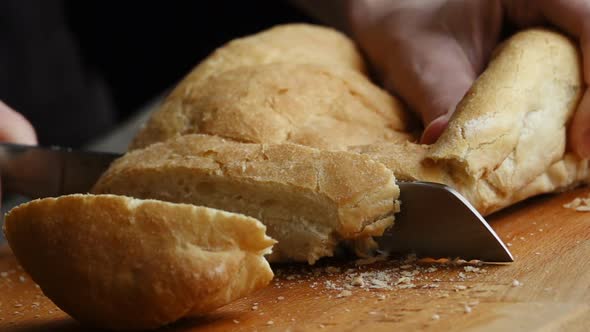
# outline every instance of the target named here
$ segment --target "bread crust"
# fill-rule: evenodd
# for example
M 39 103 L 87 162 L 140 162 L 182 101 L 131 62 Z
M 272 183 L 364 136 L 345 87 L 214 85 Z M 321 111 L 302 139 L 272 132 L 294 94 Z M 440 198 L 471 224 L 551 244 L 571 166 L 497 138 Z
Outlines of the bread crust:
M 355 153 L 320 150 L 295 144 L 265 144 L 241 143 L 213 136 L 192 134 L 183 136 L 128 153 L 114 163 L 93 188 L 94 193 L 109 193 L 201 205 L 237 212 L 256 217 L 267 226 L 269 235 L 279 241 L 269 259 L 273 261 L 295 260 L 312 263 L 324 256 L 332 256 L 339 241 L 344 239 L 371 243 L 371 236 L 382 234 L 385 229 L 393 223 L 393 214 L 399 210 L 396 200 L 400 193 L 391 170 L 367 157 Z
M 255 219 L 237 214 L 196 206 L 110 195 L 71 195 L 32 201 L 15 208 L 7 214 L 4 229 L 8 242 L 22 266 L 53 302 L 77 320 L 90 326 L 119 330 L 156 328 L 185 316 L 206 313 L 267 285 L 274 275 L 263 255 L 269 253 L 275 241 L 265 235 L 265 226 Z
M 390 141 L 404 141 L 412 138 L 406 131 L 412 121 L 399 101 L 371 83 L 364 73 L 364 64 L 353 43 L 342 34 L 331 29 L 303 24 L 280 26 L 246 38 L 234 40 L 216 51 L 199 65 L 176 87 L 133 140 L 130 149 L 137 149 L 181 135 L 196 133 L 215 135 L 243 142 L 260 143 L 292 143 L 333 150 L 345 150 L 348 146 Z

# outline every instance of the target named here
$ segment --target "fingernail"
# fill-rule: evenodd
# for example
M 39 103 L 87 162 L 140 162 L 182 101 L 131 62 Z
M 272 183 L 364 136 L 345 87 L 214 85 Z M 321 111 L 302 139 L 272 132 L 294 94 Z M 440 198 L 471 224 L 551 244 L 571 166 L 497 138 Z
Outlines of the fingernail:
M 436 118 L 431 122 L 427 125 L 422 134 L 420 141 L 421 144 L 431 144 L 435 143 L 442 134 L 448 125 L 448 121 L 452 113 L 450 112 L 440 116 Z

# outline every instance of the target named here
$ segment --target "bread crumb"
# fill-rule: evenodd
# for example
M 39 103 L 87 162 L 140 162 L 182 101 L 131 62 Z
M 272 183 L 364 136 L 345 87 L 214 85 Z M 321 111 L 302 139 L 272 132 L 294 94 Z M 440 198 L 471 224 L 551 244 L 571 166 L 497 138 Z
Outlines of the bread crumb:
M 386 299 L 387 297 L 386 295 L 382 294 L 378 294 L 377 297 L 379 301 L 382 301 Z
M 482 273 L 486 271 L 483 269 L 471 266 L 465 266 L 464 269 L 465 272 Z
M 361 276 L 357 276 L 352 279 L 351 285 L 361 287 L 363 287 L 365 283 L 362 277 Z
M 562 206 L 566 208 L 574 210 L 580 212 L 586 212 L 590 211 L 590 197 L 582 198 L 578 197 L 567 203 Z
M 273 325 L 274 323 L 274 321 L 270 320 L 266 322 L 266 325 Z
M 416 285 L 412 283 L 409 283 L 405 284 L 401 284 L 397 286 L 400 289 L 405 289 L 416 288 Z
M 258 306 L 256 305 L 254 305 L 250 308 L 254 311 L 258 309 Z
M 234 324 L 238 324 L 241 322 L 238 320 L 234 319 L 233 322 Z
M 425 289 L 433 288 L 437 288 L 440 286 L 436 284 L 426 284 L 421 287 Z
M 466 290 L 467 288 L 467 286 L 463 285 L 456 285 L 454 286 L 455 290 L 459 291 L 457 290 Z
M 407 276 L 405 276 L 398 278 L 398 280 L 396 281 L 396 285 L 399 284 L 408 284 L 412 282 L 412 278 Z
M 523 284 L 519 281 L 515 279 L 512 282 L 512 286 L 515 287 L 523 286 L 521 285 Z
M 401 271 L 400 275 L 407 277 L 412 277 L 417 274 L 420 273 L 416 270 L 412 271 Z
M 285 297 L 283 296 L 279 296 L 278 295 L 277 300 L 281 301 L 285 299 Z
M 352 292 L 349 290 L 345 290 L 341 291 L 337 296 L 336 294 L 336 298 L 339 298 L 348 297 L 352 295 Z
M 8 272 L 0 272 L 0 277 L 7 278 L 8 276 Z
M 27 280 L 26 279 L 25 277 L 21 275 L 20 277 L 19 275 L 19 280 L 22 284 L 23 283 Z
M 464 311 L 467 315 L 468 314 L 472 312 L 472 308 L 469 305 L 465 304 L 464 307 Z
M 433 314 L 431 318 L 433 320 L 439 320 L 440 318 L 441 317 L 437 314 Z

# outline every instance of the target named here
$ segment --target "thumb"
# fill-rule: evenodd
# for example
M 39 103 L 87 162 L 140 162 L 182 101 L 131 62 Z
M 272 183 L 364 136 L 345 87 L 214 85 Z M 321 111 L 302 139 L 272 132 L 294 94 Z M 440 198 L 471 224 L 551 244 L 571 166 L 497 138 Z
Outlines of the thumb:
M 37 145 L 37 140 L 35 132 L 32 126 L 26 118 L 19 113 L 13 110 L 1 101 L 0 102 L 0 142 L 8 142 L 33 145 Z
M 578 106 L 571 123 L 569 139 L 573 149 L 581 158 L 590 158 L 590 91 L 586 90 Z

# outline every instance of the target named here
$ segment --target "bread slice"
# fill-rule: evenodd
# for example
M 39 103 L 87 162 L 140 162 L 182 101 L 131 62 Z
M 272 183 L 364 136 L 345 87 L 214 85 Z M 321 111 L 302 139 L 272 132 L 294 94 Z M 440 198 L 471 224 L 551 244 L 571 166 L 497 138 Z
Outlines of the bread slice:
M 268 227 L 268 234 L 279 241 L 268 260 L 275 261 L 306 261 L 312 264 L 321 257 L 333 255 L 336 245 L 342 240 L 351 240 L 363 247 L 372 242 L 371 236 L 382 234 L 385 229 L 393 223 L 393 214 L 399 210 L 397 199 L 399 192 L 392 172 L 383 165 L 365 156 L 353 153 L 324 151 L 292 144 L 262 144 L 240 143 L 213 136 L 192 134 L 183 136 L 128 153 L 113 163 L 93 188 L 93 193 L 107 193 L 207 206 L 252 216 L 262 221 Z
M 263 255 L 269 253 L 274 241 L 265 235 L 265 226 L 253 218 L 203 207 L 150 200 L 140 200 L 114 195 L 72 195 L 32 201 L 16 207 L 7 214 L 4 229 L 8 242 L 22 266 L 40 286 L 44 293 L 62 309 L 76 319 L 91 326 L 112 329 L 139 329 L 156 328 L 185 316 L 209 312 L 268 284 L 274 275 Z

